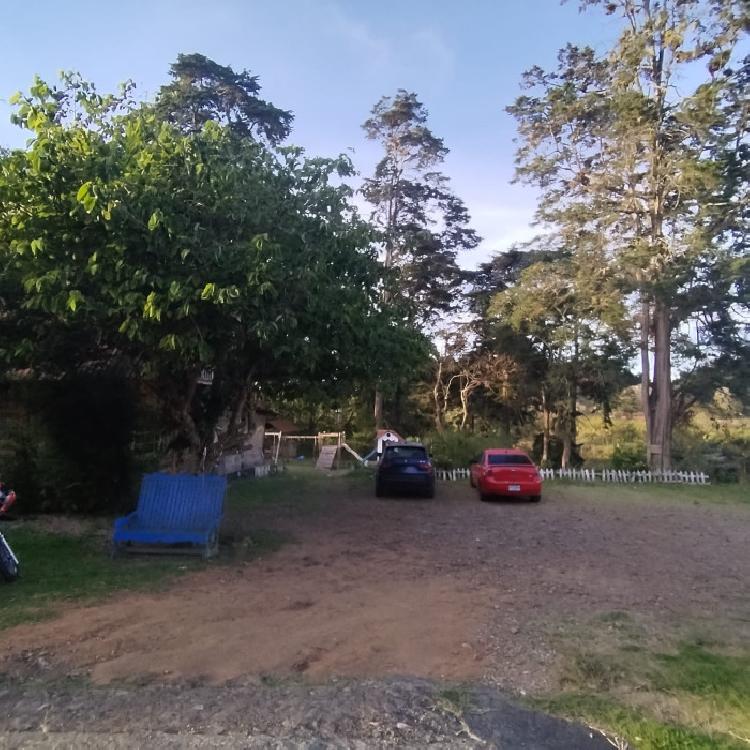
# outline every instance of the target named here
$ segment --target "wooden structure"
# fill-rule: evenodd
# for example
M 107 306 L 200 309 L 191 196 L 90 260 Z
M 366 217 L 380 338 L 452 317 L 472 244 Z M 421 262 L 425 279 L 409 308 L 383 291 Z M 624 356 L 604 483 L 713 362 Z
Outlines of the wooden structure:
M 330 445 L 322 446 L 318 455 L 315 468 L 323 470 L 330 470 L 334 469 L 334 465 L 338 456 L 340 446 L 338 445 Z
M 363 458 L 346 443 L 346 432 L 320 432 L 315 435 L 286 435 L 281 430 L 265 431 L 265 438 L 272 440 L 271 459 L 274 464 L 278 463 L 282 451 L 281 446 L 283 441 L 287 440 L 294 441 L 301 441 L 310 440 L 315 442 L 313 450 L 316 464 L 316 468 L 329 471 L 338 468 L 341 456 L 344 450 L 352 455 L 358 462 L 363 462 Z

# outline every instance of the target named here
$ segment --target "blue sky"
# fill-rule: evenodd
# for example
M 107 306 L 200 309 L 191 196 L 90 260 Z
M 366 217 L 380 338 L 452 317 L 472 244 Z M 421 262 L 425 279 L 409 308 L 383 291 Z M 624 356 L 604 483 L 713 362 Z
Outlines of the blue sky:
M 200 52 L 236 69 L 247 68 L 260 76 L 264 97 L 296 114 L 291 140 L 318 155 L 334 155 L 349 149 L 359 171 L 369 173 L 378 157 L 376 147 L 365 140 L 361 125 L 375 101 L 401 87 L 415 91 L 430 111 L 430 125 L 451 150 L 445 168 L 456 192 L 469 205 L 475 227 L 485 239 L 480 248 L 461 257 L 462 266 L 469 267 L 533 233 L 529 228 L 534 208 L 534 191 L 512 184 L 515 124 L 503 109 L 518 95 L 521 72 L 532 65 L 553 66 L 557 49 L 569 41 L 607 48 L 616 35 L 615 21 L 595 11 L 579 14 L 576 0 L 561 5 L 555 0 L 339 0 L 163 0 L 116 2 L 85 0 L 39 0 L 35 3 L 0 0 L 0 145 L 22 146 L 27 135 L 9 123 L 8 95 L 28 87 L 35 74 L 52 81 L 60 69 L 77 70 L 104 91 L 113 90 L 120 81 L 133 78 L 141 96 L 151 96 L 167 78 L 167 69 L 179 52 Z

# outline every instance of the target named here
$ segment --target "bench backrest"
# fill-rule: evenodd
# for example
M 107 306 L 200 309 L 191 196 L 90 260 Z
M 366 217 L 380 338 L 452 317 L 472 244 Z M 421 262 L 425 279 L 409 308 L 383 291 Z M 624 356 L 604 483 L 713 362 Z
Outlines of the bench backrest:
M 138 522 L 147 528 L 162 528 L 180 530 L 198 530 L 207 529 L 215 525 L 222 515 L 224 496 L 227 484 L 225 476 L 152 473 L 143 477 L 137 509 Z

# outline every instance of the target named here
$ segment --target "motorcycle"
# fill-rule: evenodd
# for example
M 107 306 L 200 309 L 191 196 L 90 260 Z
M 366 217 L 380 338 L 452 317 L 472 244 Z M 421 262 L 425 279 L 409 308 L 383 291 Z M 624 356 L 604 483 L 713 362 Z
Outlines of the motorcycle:
M 20 564 L 16 556 L 2 533 L 0 533 L 0 575 L 7 581 L 12 581 L 18 578 L 20 571 Z M 0 482 L 0 518 L 2 518 L 16 501 L 17 497 L 13 490 L 6 490 L 4 485 Z

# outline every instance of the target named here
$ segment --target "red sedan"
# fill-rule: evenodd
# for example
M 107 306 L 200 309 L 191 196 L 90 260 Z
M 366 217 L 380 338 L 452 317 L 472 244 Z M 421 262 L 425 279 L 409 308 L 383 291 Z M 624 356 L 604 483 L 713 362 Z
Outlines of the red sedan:
M 541 498 L 542 486 L 542 478 L 536 466 L 526 453 L 513 449 L 487 449 L 476 461 L 472 462 L 470 469 L 470 485 L 478 489 L 481 500 L 486 500 L 493 496 L 509 497 L 518 496 L 528 497 L 532 501 L 538 502 Z

